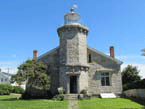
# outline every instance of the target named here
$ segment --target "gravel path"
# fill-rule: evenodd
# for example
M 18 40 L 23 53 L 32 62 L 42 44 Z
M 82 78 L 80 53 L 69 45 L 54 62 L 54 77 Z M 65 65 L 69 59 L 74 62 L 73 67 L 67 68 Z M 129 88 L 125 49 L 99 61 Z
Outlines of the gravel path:
M 69 100 L 69 105 L 68 109 L 79 109 L 78 104 L 78 100 Z

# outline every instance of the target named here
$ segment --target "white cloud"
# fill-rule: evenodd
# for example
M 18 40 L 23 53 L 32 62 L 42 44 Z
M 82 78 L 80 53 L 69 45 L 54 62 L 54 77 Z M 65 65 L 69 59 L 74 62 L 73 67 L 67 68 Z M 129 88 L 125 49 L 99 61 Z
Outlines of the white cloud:
M 11 74 L 16 74 L 17 70 L 18 71 L 17 67 L 9 68 L 1 67 L 1 72 L 5 72 Z
M 12 61 L 2 60 L 0 62 L 0 68 L 2 72 L 6 72 L 11 74 L 15 74 L 17 71 L 17 67 L 21 64 L 22 64 L 23 61 L 15 61 L 17 60 Z
M 139 71 L 140 71 L 139 74 L 143 80 L 144 77 L 145 79 L 145 64 L 122 64 L 121 67 L 121 71 L 123 71 L 123 69 L 129 65 L 136 66 Z
M 116 58 L 121 59 L 125 59 L 123 58 L 128 59 L 132 58 L 133 59 L 134 58 L 145 59 L 145 56 L 137 55 L 132 55 L 134 54 L 130 55 L 117 55 Z

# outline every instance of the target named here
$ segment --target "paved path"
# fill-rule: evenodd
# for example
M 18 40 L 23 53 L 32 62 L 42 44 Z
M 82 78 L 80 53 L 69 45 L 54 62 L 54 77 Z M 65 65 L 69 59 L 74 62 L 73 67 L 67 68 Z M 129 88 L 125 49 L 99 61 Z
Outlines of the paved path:
M 79 109 L 78 104 L 78 100 L 69 100 L 69 105 L 68 109 Z

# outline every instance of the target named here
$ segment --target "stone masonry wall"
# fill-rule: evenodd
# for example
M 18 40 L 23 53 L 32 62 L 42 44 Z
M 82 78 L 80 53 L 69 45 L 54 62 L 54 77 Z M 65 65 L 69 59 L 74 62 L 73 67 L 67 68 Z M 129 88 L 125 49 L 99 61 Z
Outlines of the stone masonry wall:
M 79 81 L 80 83 L 79 84 L 80 88 L 80 92 L 83 90 L 87 90 L 88 88 L 88 71 L 81 71 L 81 73 L 79 77 Z
M 58 56 L 59 49 L 54 52 L 56 53 L 52 53 L 51 55 L 48 55 L 40 59 L 39 61 L 42 61 L 43 63 L 48 65 L 48 72 L 51 77 L 51 88 L 50 89 L 52 94 L 55 95 L 57 93 L 57 89 L 59 86 L 59 65 L 58 67 L 59 59 L 59 54 Z
M 87 54 L 86 37 L 86 32 L 84 33 L 80 27 L 78 28 L 77 26 L 73 28 L 71 24 L 70 27 L 65 27 L 65 26 L 60 30 L 59 31 L 60 42 L 59 59 L 60 59 L 59 62 L 60 62 L 59 65 L 59 85 L 64 87 L 66 93 L 69 93 L 70 91 L 70 76 L 72 75 L 77 76 L 77 86 L 78 90 L 76 91 L 79 91 L 88 87 L 88 75 L 86 70 L 85 72 L 85 68 L 82 70 L 85 65 L 87 65 Z M 83 67 L 80 66 L 83 65 Z M 71 74 L 66 74 L 69 73 Z M 79 82 L 78 80 L 79 78 Z
M 63 31 L 65 31 L 61 33 L 60 40 L 60 53 L 59 51 L 60 55 L 59 53 L 60 57 L 60 64 L 66 63 L 64 64 L 74 64 L 72 65 L 79 64 L 87 64 L 87 55 L 86 40 L 86 34 L 82 33 L 84 32 L 79 32 L 81 31 L 77 28 L 68 28 L 67 30 L 65 27 Z
M 90 65 L 89 72 L 89 82 L 88 80 L 89 84 L 89 93 L 93 94 L 97 94 L 102 93 L 112 92 L 117 94 L 118 93 L 122 93 L 122 81 L 120 69 L 120 65 L 113 61 L 94 52 L 90 50 L 88 50 L 88 54 L 91 54 L 92 61 L 93 62 L 88 64 Z M 111 69 L 114 71 L 108 71 L 110 76 L 109 75 L 110 79 L 110 86 L 101 86 L 101 71 L 97 71 L 97 69 L 100 69 L 100 66 L 99 65 L 103 66 L 102 67 Z M 102 72 L 104 72 L 103 70 Z

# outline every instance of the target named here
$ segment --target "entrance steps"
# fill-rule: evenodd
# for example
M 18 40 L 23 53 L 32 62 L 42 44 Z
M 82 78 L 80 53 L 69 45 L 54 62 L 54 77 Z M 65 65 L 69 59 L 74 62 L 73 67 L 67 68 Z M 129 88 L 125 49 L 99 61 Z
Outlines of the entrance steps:
M 69 100 L 78 100 L 78 94 L 65 94 L 65 95 L 64 99 Z

